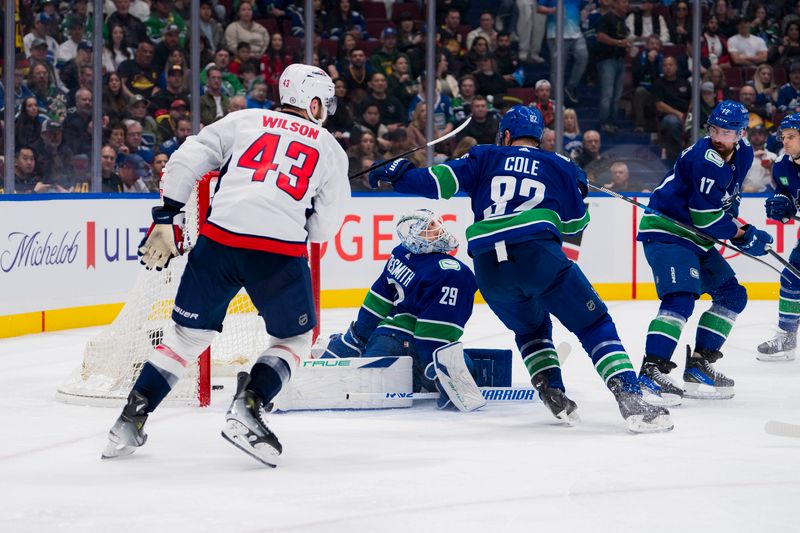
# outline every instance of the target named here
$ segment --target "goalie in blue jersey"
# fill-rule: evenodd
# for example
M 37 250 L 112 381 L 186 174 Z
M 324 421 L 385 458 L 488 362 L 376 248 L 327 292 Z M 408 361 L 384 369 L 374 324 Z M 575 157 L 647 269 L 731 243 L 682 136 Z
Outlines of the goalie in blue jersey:
M 707 136 L 685 150 L 650 197 L 649 206 L 640 223 L 638 240 L 643 242 L 645 256 L 653 271 L 658 296 L 661 302 L 657 316 L 649 325 L 640 379 L 644 389 L 649 392 L 648 402 L 676 406 L 684 397 L 726 399 L 734 396 L 734 382 L 712 365 L 723 356 L 720 349 L 727 338 L 739 313 L 744 310 L 747 300 L 746 290 L 738 281 L 733 270 L 711 241 L 685 229 L 660 216 L 661 213 L 720 240 L 728 239 L 739 248 L 754 256 L 764 255 L 773 238 L 766 232 L 738 221 L 741 185 L 754 160 L 753 149 L 743 136 L 750 120 L 748 111 L 741 103 L 726 100 L 717 105 L 708 118 Z M 695 302 L 704 292 L 712 297 L 712 306 L 700 316 L 693 350 L 688 347 L 682 389 L 667 375 L 676 365 L 671 359 L 684 326 L 694 310 Z
M 786 223 L 796 216 L 800 199 L 800 167 L 797 162 L 800 158 L 800 112 L 784 117 L 779 126 L 779 135 L 784 146 L 784 154 L 774 163 L 772 172 L 776 187 L 775 194 L 766 201 L 766 212 L 769 219 Z M 775 336 L 757 347 L 757 358 L 762 361 L 789 361 L 794 359 L 797 341 L 797 332 L 800 321 L 800 280 L 787 269 L 784 269 L 780 282 L 778 331 Z M 790 264 L 800 269 L 800 246 L 795 246 L 789 257 Z
M 428 209 L 421 209 L 400 218 L 396 232 L 402 243 L 394 248 L 382 272 L 370 289 L 359 311 L 358 316 L 345 333 L 332 335 L 321 357 L 408 356 L 413 357 L 413 388 L 415 392 L 441 390 L 445 392 L 439 402 L 440 408 L 449 405 L 450 395 L 439 383 L 455 376 L 444 376 L 438 356 L 439 350 L 459 340 L 472 313 L 475 294 L 477 287 L 474 274 L 467 265 L 447 253 L 458 248 L 458 241 L 447 229 L 440 218 Z M 461 358 L 446 365 L 461 370 L 466 382 L 466 390 L 460 390 L 453 401 L 460 410 L 474 410 L 485 403 L 476 389 L 478 385 L 510 385 L 510 352 L 505 350 L 468 350 Z M 465 397 L 468 404 L 461 403 Z
M 380 181 L 390 181 L 397 192 L 448 199 L 460 191 L 470 195 L 475 222 L 467 229 L 468 251 L 473 258 L 478 287 L 492 310 L 516 336 L 515 340 L 532 380 L 544 403 L 557 418 L 569 424 L 578 421 L 576 404 L 567 395 L 552 337 L 551 313 L 578 337 L 599 374 L 615 397 L 630 430 L 636 432 L 666 431 L 673 428 L 667 409 L 649 405 L 644 401 L 634 368 L 620 340 L 606 307 L 578 266 L 567 258 L 561 247 L 562 234 L 577 234 L 587 226 L 589 219 L 583 199 L 588 189 L 585 173 L 567 158 L 539 149 L 539 142 L 544 131 L 544 121 L 539 110 L 516 105 L 505 114 L 500 123 L 497 146 L 481 145 L 474 147 L 463 158 L 420 170 L 403 158 L 369 174 L 373 188 Z

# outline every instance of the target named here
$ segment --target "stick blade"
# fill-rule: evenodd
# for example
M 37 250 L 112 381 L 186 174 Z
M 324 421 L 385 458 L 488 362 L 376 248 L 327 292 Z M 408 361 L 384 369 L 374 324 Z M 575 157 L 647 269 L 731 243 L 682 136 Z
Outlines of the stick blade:
M 777 436 L 800 438 L 800 425 L 777 421 L 767 421 L 764 430 L 769 434 Z

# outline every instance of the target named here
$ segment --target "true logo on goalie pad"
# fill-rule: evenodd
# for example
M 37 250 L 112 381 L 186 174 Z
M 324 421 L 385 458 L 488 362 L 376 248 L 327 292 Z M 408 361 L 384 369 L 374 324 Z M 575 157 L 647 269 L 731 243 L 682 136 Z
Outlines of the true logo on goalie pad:
M 346 367 L 351 365 L 351 361 L 347 359 L 317 359 L 313 360 L 303 360 L 303 367 Z

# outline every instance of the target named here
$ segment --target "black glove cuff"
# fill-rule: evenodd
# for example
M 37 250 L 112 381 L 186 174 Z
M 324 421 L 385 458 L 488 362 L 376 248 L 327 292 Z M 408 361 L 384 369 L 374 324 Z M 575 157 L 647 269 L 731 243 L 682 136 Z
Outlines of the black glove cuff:
M 164 204 L 161 206 L 156 206 L 152 208 L 151 214 L 154 222 L 158 224 L 172 224 L 175 216 L 181 212 L 185 204 L 178 202 L 167 197 L 164 197 Z

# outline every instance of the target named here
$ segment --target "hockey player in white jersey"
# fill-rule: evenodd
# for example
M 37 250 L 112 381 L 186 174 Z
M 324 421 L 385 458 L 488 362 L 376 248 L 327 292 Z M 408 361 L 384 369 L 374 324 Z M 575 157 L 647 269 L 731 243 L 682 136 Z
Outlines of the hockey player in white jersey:
M 350 195 L 345 152 L 321 124 L 335 111 L 334 85 L 328 75 L 317 67 L 295 64 L 286 68 L 279 81 L 281 108 L 276 111 L 251 109 L 232 113 L 187 139 L 168 162 L 165 172 L 163 205 L 152 209 L 153 222 L 139 250 L 142 263 L 149 269 L 161 269 L 181 252 L 181 211 L 198 179 L 213 169 L 221 169 L 208 218 L 190 255 L 175 300 L 171 324 L 164 331 L 163 342 L 155 348 L 134 385 L 121 415 L 111 429 L 103 459 L 131 454 L 146 442 L 145 421 L 198 356 L 207 348 L 221 327 L 230 300 L 244 287 L 265 322 L 271 340 L 248 374 L 241 372 L 237 390 L 221 433 L 225 439 L 264 464 L 275 466 L 283 447 L 264 422 L 263 407 L 285 386 L 300 359 L 310 356 L 312 330 L 316 324 L 307 254 L 307 241 L 322 242 L 330 239 L 342 223 L 341 207 Z

